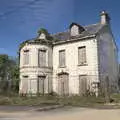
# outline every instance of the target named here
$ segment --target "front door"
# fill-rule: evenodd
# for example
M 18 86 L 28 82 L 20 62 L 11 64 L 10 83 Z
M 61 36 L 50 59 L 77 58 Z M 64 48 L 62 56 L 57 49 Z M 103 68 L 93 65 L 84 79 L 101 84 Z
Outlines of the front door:
M 59 75 L 58 76 L 59 80 L 58 78 L 58 91 L 59 95 L 68 95 L 69 93 L 69 81 L 68 83 L 69 79 L 69 75 L 67 73 L 63 73 Z
M 45 78 L 47 77 L 43 76 L 38 76 L 38 82 L 37 87 L 38 93 L 43 94 L 44 94 L 45 91 L 44 86 L 45 88 L 44 82 L 45 84 Z
M 81 95 L 85 95 L 87 91 L 87 76 L 85 75 L 80 75 L 79 78 L 79 94 Z

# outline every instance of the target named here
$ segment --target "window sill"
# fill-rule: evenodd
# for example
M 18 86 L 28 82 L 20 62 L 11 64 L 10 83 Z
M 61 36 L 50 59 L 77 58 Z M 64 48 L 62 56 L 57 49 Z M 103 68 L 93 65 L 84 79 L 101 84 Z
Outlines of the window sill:
M 37 66 L 40 68 L 47 68 L 49 66 Z
M 78 66 L 88 66 L 88 64 L 86 63 L 80 63 L 82 64 L 78 64 Z
M 38 66 L 38 68 L 53 68 L 50 66 Z
M 66 68 L 66 66 L 60 66 L 57 68 Z
M 21 66 L 24 66 L 22 67 L 31 66 L 29 64 L 25 64 Z
M 54 68 L 50 67 L 46 67 L 34 66 L 22 66 L 24 67 L 20 67 L 20 69 L 27 68 L 38 68 L 45 69 L 43 68 L 47 69 L 45 68 L 52 69 Z

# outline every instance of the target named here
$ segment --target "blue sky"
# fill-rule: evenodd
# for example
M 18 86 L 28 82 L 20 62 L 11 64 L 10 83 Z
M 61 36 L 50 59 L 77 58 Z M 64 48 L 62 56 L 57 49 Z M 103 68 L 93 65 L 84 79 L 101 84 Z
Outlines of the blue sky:
M 37 33 L 37 30 L 42 27 L 47 28 L 50 33 L 54 33 L 59 32 L 66 30 L 71 22 L 76 22 L 82 25 L 87 25 L 96 23 L 100 21 L 100 11 L 105 10 L 110 14 L 111 20 L 111 24 L 112 30 L 119 49 L 120 45 L 120 37 L 119 39 L 120 31 L 120 13 L 119 15 L 120 9 L 120 1 L 118 0 L 0 0 L 0 53 L 5 53 L 11 56 L 16 56 L 17 54 L 19 44 L 25 40 L 30 39 L 36 37 Z M 120 57 L 119 60 L 120 62 Z

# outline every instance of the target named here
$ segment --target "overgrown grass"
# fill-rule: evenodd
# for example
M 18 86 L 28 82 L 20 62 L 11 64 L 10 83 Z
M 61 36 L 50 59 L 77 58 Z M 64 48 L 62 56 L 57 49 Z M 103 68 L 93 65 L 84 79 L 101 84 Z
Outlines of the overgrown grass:
M 61 104 L 75 106 L 91 106 L 104 104 L 104 98 L 100 97 L 97 98 L 94 96 L 83 97 L 77 96 L 73 96 L 69 97 L 66 97 L 59 99 L 59 103 Z
M 104 98 L 100 97 L 97 98 L 93 96 L 85 97 L 76 96 L 64 97 L 54 96 L 47 95 L 43 96 L 37 96 L 39 97 L 35 96 L 24 97 L 16 96 L 0 96 L 0 105 L 38 105 L 36 106 L 40 105 L 38 106 L 54 105 L 63 105 L 78 106 L 89 106 L 100 105 L 104 104 Z
M 120 103 L 120 93 L 118 94 L 117 92 L 116 94 L 112 94 L 111 97 L 114 101 L 116 103 Z
M 0 96 L 0 105 L 42 105 L 40 106 L 46 105 L 50 105 L 57 104 L 56 98 L 49 96 L 45 96 L 41 97 L 43 96 L 39 97 L 23 97 L 17 96 L 13 97 L 12 95 L 12 97 Z
M 54 95 L 34 96 L 29 96 L 21 97 L 17 94 L 5 94 L 7 95 L 3 94 L 5 95 L 0 95 L 0 105 L 13 105 L 30 106 L 41 106 L 58 105 L 70 106 L 83 107 L 90 107 L 99 108 L 103 108 L 108 104 L 104 104 L 107 102 L 105 102 L 105 98 L 103 97 L 97 97 L 97 98 L 94 96 L 82 96 L 84 97 L 76 96 L 70 96 L 62 97 Z M 113 99 L 113 104 L 115 103 L 119 103 L 115 105 L 119 106 L 120 102 L 120 94 L 112 94 L 110 98 Z

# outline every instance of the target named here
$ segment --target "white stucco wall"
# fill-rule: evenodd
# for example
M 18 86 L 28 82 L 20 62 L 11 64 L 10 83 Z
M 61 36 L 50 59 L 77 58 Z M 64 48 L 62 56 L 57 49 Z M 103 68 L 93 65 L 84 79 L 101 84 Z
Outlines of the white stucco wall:
M 46 76 L 45 83 L 45 87 L 44 85 L 45 91 L 45 93 L 51 92 L 52 88 L 52 48 L 45 45 L 31 45 L 27 44 L 21 49 L 20 54 L 20 80 L 21 78 L 20 87 L 20 92 L 22 92 L 22 82 L 24 82 L 23 76 L 27 76 L 29 77 L 25 80 L 28 80 L 28 88 L 27 93 L 31 93 L 29 92 L 36 93 L 37 91 L 37 84 L 38 76 L 42 76 L 44 75 Z M 47 66 L 43 68 L 38 67 L 38 50 L 40 49 L 44 49 L 46 50 L 46 54 Z M 23 65 L 23 54 L 24 50 L 29 50 L 29 64 L 27 65 Z
M 110 85 L 117 86 L 118 74 L 118 72 L 117 49 L 113 39 L 112 34 L 109 28 L 110 27 L 106 27 L 101 30 L 97 36 L 98 37 L 87 38 L 85 39 L 72 42 L 68 42 L 63 44 L 57 44 L 52 47 L 45 45 L 31 44 L 27 44 L 21 49 L 20 54 L 20 80 L 21 78 L 20 87 L 20 92 L 22 92 L 23 83 L 25 79 L 23 79 L 23 76 L 27 76 L 29 77 L 25 80 L 28 80 L 27 89 L 26 93 L 31 93 L 29 92 L 36 93 L 37 91 L 37 82 L 38 76 L 42 76 L 44 75 L 46 76 L 44 89 L 45 87 L 45 93 L 52 92 L 52 91 L 58 93 L 58 74 L 62 72 L 68 73 L 69 75 L 69 94 L 79 94 L 79 76 L 82 75 L 86 75 L 88 80 L 88 87 L 89 85 L 91 91 L 95 90 L 92 85 L 93 82 L 100 82 L 100 81 L 105 79 L 106 76 L 108 76 L 110 81 Z M 46 58 L 47 62 L 47 66 L 42 68 L 41 69 L 38 65 L 38 50 L 41 49 L 45 49 L 47 53 Z M 78 65 L 78 48 L 85 46 L 86 48 L 86 60 L 87 60 L 86 64 L 82 66 Z M 59 51 L 61 50 L 65 50 L 65 53 L 66 65 L 64 68 L 60 68 L 59 65 Z M 29 50 L 29 64 L 27 65 L 23 65 L 23 54 L 24 50 Z M 77 34 L 77 28 L 73 27 L 73 33 Z
M 69 75 L 69 93 L 72 94 L 79 94 L 79 75 L 87 75 L 89 80 L 88 84 L 91 85 L 92 82 L 99 81 L 98 74 L 98 65 L 97 44 L 96 39 L 92 38 L 94 39 L 83 40 L 76 42 L 68 43 L 54 46 L 53 49 L 53 88 L 54 92 L 58 92 L 58 76 L 57 74 L 61 72 L 67 72 Z M 84 66 L 78 66 L 78 47 L 83 47 L 81 46 L 86 46 L 86 50 L 87 64 Z M 66 67 L 64 68 L 59 68 L 59 50 L 63 50 L 63 48 L 66 52 Z M 92 90 L 92 87 L 91 88 Z
M 46 50 L 47 53 L 46 58 L 47 62 L 45 63 L 47 63 L 47 67 L 52 67 L 52 48 L 45 45 L 41 45 L 35 44 L 36 45 L 32 44 L 27 44 L 21 49 L 20 54 L 20 68 L 23 67 L 25 67 L 25 65 L 23 65 L 23 54 L 24 50 L 29 50 L 29 55 L 30 53 L 29 58 L 29 65 L 26 66 L 38 66 L 38 51 L 39 49 Z M 48 59 L 49 58 L 51 59 Z

